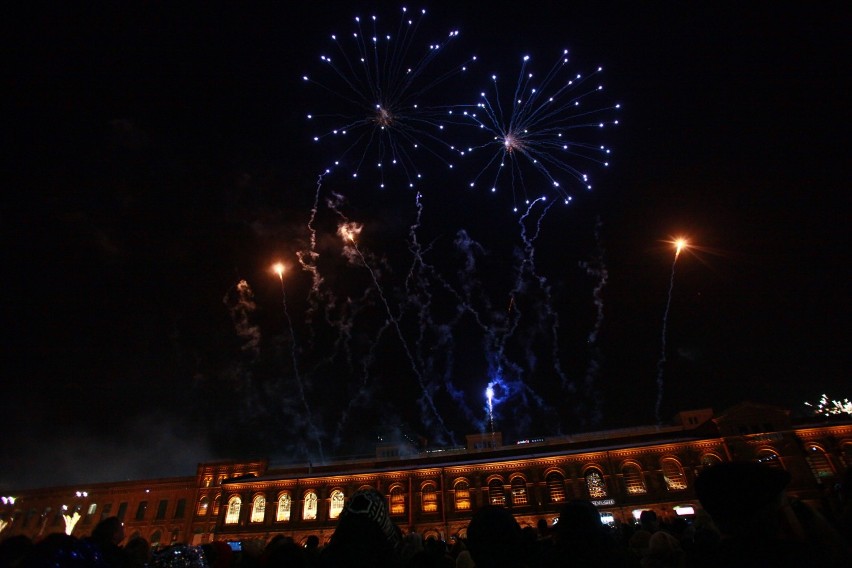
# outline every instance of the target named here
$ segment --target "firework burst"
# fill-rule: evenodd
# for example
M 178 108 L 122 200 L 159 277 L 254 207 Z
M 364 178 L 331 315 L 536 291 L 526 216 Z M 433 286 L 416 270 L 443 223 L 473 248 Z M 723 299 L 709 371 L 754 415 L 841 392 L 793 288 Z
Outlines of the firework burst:
M 318 134 L 313 135 L 313 142 L 333 145 L 335 157 L 325 169 L 325 174 L 337 169 L 346 169 L 353 178 L 359 178 L 365 170 L 371 170 L 383 189 L 387 179 L 403 179 L 406 186 L 412 187 L 424 176 L 418 162 L 423 155 L 433 158 L 447 168 L 453 168 L 452 159 L 459 154 L 444 138 L 443 129 L 450 114 L 446 106 L 436 102 L 438 86 L 465 70 L 474 57 L 460 65 L 442 69 L 434 62 L 460 32 L 452 30 L 439 41 L 429 44 L 421 43 L 417 36 L 426 10 L 414 14 L 403 7 L 401 19 L 394 33 L 381 33 L 379 17 L 355 18 L 355 31 L 348 37 L 331 35 L 334 55 L 320 55 L 324 70 L 315 77 L 304 74 L 303 80 L 322 89 L 317 105 L 329 99 L 325 112 L 309 113 L 307 119 L 317 124 Z
M 469 145 L 463 153 L 471 160 L 480 155 L 486 156 L 486 164 L 469 183 L 471 188 L 486 186 L 492 193 L 507 187 L 511 190 L 516 212 L 520 202 L 527 203 L 549 193 L 560 197 L 566 204 L 572 200 L 571 192 L 578 186 L 588 190 L 592 189 L 588 168 L 609 166 L 610 149 L 599 142 L 601 130 L 619 123 L 612 115 L 620 108 L 619 104 L 600 106 L 596 100 L 605 88 L 598 81 L 602 67 L 588 74 L 569 73 L 569 51 L 565 50 L 550 71 L 540 78 L 528 70 L 530 57 L 524 55 L 518 79 L 513 89 L 503 88 L 497 74 L 492 75 L 490 90 L 481 92 L 479 102 L 462 110 L 461 115 L 470 124 L 477 127 L 489 137 L 485 142 Z M 541 179 L 545 182 L 548 192 L 539 190 Z
M 829 416 L 834 415 L 852 415 L 852 402 L 847 398 L 841 401 L 829 399 L 828 394 L 823 394 L 817 403 L 813 403 L 805 402 L 804 404 L 810 407 L 815 415 Z

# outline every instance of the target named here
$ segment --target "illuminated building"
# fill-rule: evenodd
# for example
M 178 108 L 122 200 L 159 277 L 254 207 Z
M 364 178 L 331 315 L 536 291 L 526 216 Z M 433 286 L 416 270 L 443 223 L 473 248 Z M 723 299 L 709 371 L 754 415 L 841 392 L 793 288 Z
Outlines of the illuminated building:
M 19 533 L 35 538 L 64 530 L 63 506 L 82 515 L 72 534 L 85 537 L 100 519 L 113 515 L 123 518 L 128 539 L 137 534 L 160 546 L 175 542 L 203 543 L 212 540 L 268 539 L 277 534 L 292 536 L 299 543 L 312 533 L 325 543 L 332 533 L 346 497 L 367 485 L 386 495 L 392 518 L 404 532 L 411 530 L 441 538 L 464 535 L 473 512 L 485 503 L 501 504 L 511 509 L 522 526 L 534 526 L 540 517 L 552 522 L 563 502 L 575 498 L 590 499 L 608 522 L 631 522 L 641 510 L 652 509 L 665 520 L 701 509 L 693 490 L 695 478 L 704 468 L 723 461 L 752 460 L 788 470 L 792 477 L 788 493 L 820 509 L 833 486 L 852 464 L 852 420 L 816 418 L 807 423 L 792 423 L 788 410 L 745 402 L 717 415 L 708 409 L 678 413 L 669 425 L 630 428 L 530 440 L 505 445 L 498 431 L 469 435 L 465 447 L 420 452 L 407 445 L 380 445 L 373 457 L 316 465 L 275 465 L 265 461 L 200 463 L 194 476 L 130 482 L 91 484 L 84 489 L 65 487 L 20 491 L 0 504 L 1 539 Z

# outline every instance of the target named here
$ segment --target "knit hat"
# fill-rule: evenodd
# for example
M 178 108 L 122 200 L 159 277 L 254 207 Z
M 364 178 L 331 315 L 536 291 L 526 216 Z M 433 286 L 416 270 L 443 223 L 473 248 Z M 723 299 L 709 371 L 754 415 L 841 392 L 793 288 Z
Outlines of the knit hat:
M 362 489 L 354 493 L 345 505 L 340 517 L 340 526 L 344 526 L 354 519 L 368 520 L 375 524 L 385 536 L 393 549 L 397 549 L 401 544 L 401 535 L 398 529 L 389 517 L 385 498 L 374 489 Z

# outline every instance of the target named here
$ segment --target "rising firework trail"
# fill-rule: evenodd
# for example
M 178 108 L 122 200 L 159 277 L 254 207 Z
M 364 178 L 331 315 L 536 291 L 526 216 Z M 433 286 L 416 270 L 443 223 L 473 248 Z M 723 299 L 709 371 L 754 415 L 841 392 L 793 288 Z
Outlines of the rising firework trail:
M 664 384 L 663 379 L 663 373 L 666 360 L 667 325 L 670 306 L 672 298 L 676 263 L 682 250 L 688 246 L 688 242 L 682 238 L 678 238 L 671 243 L 675 248 L 675 254 L 672 266 L 667 301 L 663 317 L 661 340 L 661 354 L 657 366 L 658 370 L 657 375 L 657 397 L 655 407 L 655 416 L 658 424 L 661 424 L 661 408 Z
M 278 275 L 281 287 L 283 312 L 287 323 L 291 338 L 291 355 L 294 375 L 296 379 L 308 426 L 317 446 L 319 458 L 321 463 L 325 462 L 321 438 L 318 430 L 313 421 L 311 410 L 308 403 L 303 381 L 299 371 L 299 367 L 297 359 L 297 351 L 296 338 L 292 321 L 287 307 L 286 294 L 283 277 L 285 267 L 283 263 L 276 263 L 273 267 L 273 271 Z
M 355 239 L 360 233 L 362 227 L 356 223 L 344 223 L 338 228 L 338 233 L 353 249 L 364 267 L 368 270 L 385 310 L 389 321 L 396 332 L 413 372 L 416 376 L 423 395 L 423 398 L 442 429 L 449 439 L 455 443 L 453 434 L 449 430 L 437 408 L 431 393 L 410 349 L 399 324 L 398 318 L 394 314 L 371 266 L 366 260 Z

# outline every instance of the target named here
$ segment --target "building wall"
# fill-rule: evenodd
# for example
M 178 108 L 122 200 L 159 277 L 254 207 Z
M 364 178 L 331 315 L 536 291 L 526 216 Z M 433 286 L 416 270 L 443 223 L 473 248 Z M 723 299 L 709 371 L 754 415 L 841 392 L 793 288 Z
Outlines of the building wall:
M 301 542 L 313 533 L 326 543 L 337 523 L 331 514 L 332 496 L 337 490 L 346 498 L 362 487 L 375 488 L 397 506 L 391 517 L 405 533 L 411 530 L 445 539 L 464 535 L 473 511 L 502 497 L 522 525 L 534 526 L 540 517 L 552 521 L 563 502 L 574 498 L 591 499 L 602 513 L 611 514 L 616 522 L 630 522 L 635 510 L 654 509 L 662 519 L 673 519 L 679 506 L 700 507 L 693 490 L 696 475 L 715 463 L 734 460 L 756 460 L 788 470 L 793 477 L 787 492 L 819 508 L 828 507 L 833 485 L 848 470 L 852 456 L 852 422 L 793 427 L 783 409 L 745 404 L 712 418 L 699 414 L 682 413 L 683 426 L 673 429 L 632 429 L 628 439 L 623 432 L 606 436 L 597 434 L 501 448 L 485 453 L 480 448 L 427 458 L 414 457 L 333 464 L 315 468 L 270 468 L 267 461 L 200 463 L 194 477 L 100 484 L 77 488 L 51 488 L 20 492 L 13 504 L 0 504 L 0 520 L 5 522 L 0 539 L 19 533 L 34 539 L 63 530 L 62 505 L 82 513 L 72 534 L 86 537 L 101 518 L 122 513 L 128 539 L 136 533 L 154 543 L 188 542 L 198 544 L 214 540 L 266 540 L 281 533 Z M 283 493 L 291 496 L 290 519 L 277 520 L 278 500 Z M 304 519 L 306 494 L 316 494 L 316 519 Z M 228 519 L 228 503 L 236 497 L 242 501 L 238 516 Z M 263 514 L 252 520 L 253 503 L 260 497 L 266 502 Z M 397 491 L 403 497 L 391 501 Z

